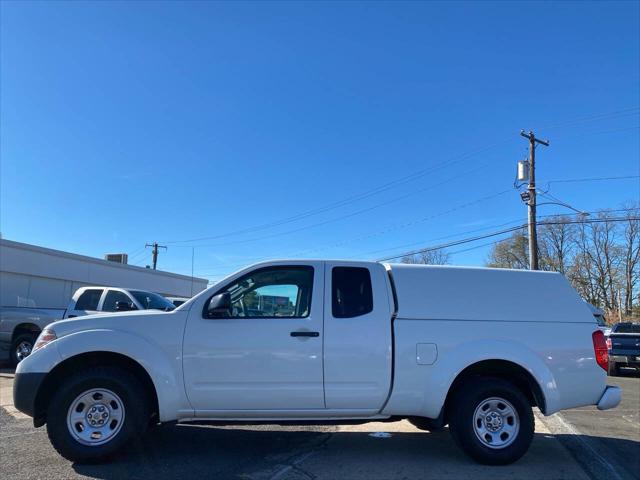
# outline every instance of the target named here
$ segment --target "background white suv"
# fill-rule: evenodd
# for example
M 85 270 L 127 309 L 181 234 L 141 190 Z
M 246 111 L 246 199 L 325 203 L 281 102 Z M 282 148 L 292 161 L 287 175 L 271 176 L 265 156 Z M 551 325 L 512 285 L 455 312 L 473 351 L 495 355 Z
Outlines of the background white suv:
M 156 293 L 141 290 L 106 287 L 99 287 L 89 286 L 78 289 L 72 298 L 68 307 L 64 314 L 64 318 L 69 318 L 100 313 L 107 313 L 136 310 L 156 309 L 166 311 L 174 310 L 175 306 L 171 301 Z

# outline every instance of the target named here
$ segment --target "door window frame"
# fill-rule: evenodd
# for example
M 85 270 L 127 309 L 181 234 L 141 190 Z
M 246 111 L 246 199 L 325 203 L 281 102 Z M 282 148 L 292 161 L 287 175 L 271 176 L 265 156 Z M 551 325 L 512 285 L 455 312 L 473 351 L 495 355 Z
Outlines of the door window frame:
M 317 273 L 316 268 L 312 265 L 306 264 L 296 264 L 286 265 L 271 265 L 255 269 L 238 276 L 231 280 L 211 294 L 204 303 L 201 314 L 203 320 L 256 320 L 254 319 L 275 320 L 307 319 L 310 318 L 313 301 L 313 288 Z M 230 286 L 248 276 L 267 270 L 311 270 L 311 276 L 309 289 L 309 303 L 307 309 L 307 314 L 303 316 L 228 316 L 211 318 L 207 316 L 208 307 L 212 298 L 217 295 L 224 292 Z M 301 292 L 299 288 L 298 293 L 298 298 Z

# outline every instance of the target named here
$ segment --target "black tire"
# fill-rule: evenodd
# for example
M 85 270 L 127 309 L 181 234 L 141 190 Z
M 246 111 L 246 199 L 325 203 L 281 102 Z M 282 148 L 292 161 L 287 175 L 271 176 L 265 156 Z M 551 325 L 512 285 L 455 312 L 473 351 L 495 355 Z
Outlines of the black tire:
M 424 417 L 409 417 L 408 420 L 412 425 L 421 430 L 433 432 L 436 432 L 444 430 L 444 426 L 442 423 L 432 419 Z
M 37 339 L 37 334 L 29 333 L 18 335 L 14 340 L 11 345 L 10 356 L 10 360 L 13 367 L 17 366 L 19 362 L 28 356 L 33 348 Z M 28 349 L 28 353 L 22 358 L 17 350 L 23 345 L 29 345 Z
M 148 401 L 148 396 L 135 376 L 128 372 L 118 368 L 110 367 L 92 367 L 78 373 L 66 379 L 58 389 L 51 401 L 47 410 L 47 431 L 50 441 L 59 454 L 69 460 L 80 463 L 96 463 L 108 459 L 129 442 L 142 436 L 149 423 L 150 409 Z M 93 389 L 106 389 L 116 394 L 122 402 L 124 411 L 124 419 L 118 432 L 106 443 L 99 445 L 85 445 L 75 438 L 71 433 L 67 425 L 67 416 L 72 403 L 83 393 Z
M 533 438 L 535 428 L 533 412 L 529 401 L 521 391 L 509 382 L 498 378 L 486 377 L 480 377 L 469 380 L 459 387 L 455 393 L 449 412 L 449 429 L 456 444 L 466 453 L 478 463 L 490 465 L 503 465 L 513 463 L 526 453 Z M 503 399 L 511 404 L 517 413 L 519 429 L 509 445 L 499 448 L 492 448 L 485 445 L 478 437 L 475 432 L 474 417 L 476 410 L 484 401 L 491 398 Z
M 608 372 L 609 376 L 619 376 L 620 374 L 620 368 L 618 364 L 614 362 L 610 361 L 609 360 L 608 368 Z

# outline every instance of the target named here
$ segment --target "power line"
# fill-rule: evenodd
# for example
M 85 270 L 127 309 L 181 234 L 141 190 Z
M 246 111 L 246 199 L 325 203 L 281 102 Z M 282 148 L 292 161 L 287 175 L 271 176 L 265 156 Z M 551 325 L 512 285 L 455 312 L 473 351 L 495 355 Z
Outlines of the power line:
M 196 247 L 204 247 L 234 245 L 255 242 L 288 235 L 313 228 L 325 225 L 349 218 L 395 203 L 422 192 L 433 189 L 456 180 L 460 178 L 460 175 L 456 175 L 436 184 L 428 186 L 419 190 L 405 194 L 383 202 L 346 214 L 312 224 L 285 231 L 248 239 L 239 240 L 210 244 L 193 245 Z M 475 169 L 467 172 L 467 174 L 471 173 L 482 168 L 482 166 L 479 166 Z M 512 191 L 509 189 L 499 193 L 499 195 Z M 419 222 L 410 222 L 414 224 Z
M 128 254 L 129 257 L 132 257 L 144 251 L 146 247 L 143 246 L 143 247 L 138 248 L 129 253 Z
M 134 263 L 138 261 L 142 258 L 147 255 L 146 247 L 142 247 L 142 250 L 133 256 L 129 255 L 129 263 L 133 264 Z
M 526 224 L 523 224 L 496 232 L 492 232 L 486 235 L 460 239 L 459 240 L 427 249 L 420 249 L 420 251 L 428 251 L 434 249 L 446 248 L 452 246 L 463 244 L 508 233 L 526 228 Z M 602 219 L 569 221 L 539 222 L 539 225 L 572 224 L 589 223 L 598 223 L 610 221 L 619 221 L 638 220 L 638 218 L 629 217 L 621 218 L 609 218 Z M 206 269 L 198 271 L 199 275 L 222 275 L 247 265 L 248 263 L 226 265 L 229 270 L 212 270 Z M 496 244 L 504 240 L 495 241 L 447 253 L 454 255 Z M 627 208 L 625 209 L 604 209 L 587 212 L 584 213 L 594 214 L 636 211 L 638 208 Z M 518 221 L 520 220 L 514 220 L 499 225 L 463 232 L 457 234 L 438 237 L 435 240 L 488 229 L 497 227 Z M 578 214 L 561 215 L 554 214 L 540 216 L 540 218 L 559 217 L 574 216 Z M 405 253 L 379 260 L 382 261 L 398 258 L 412 254 L 405 252 Z M 393 247 L 385 250 L 395 249 L 399 247 Z M 225 264 L 219 267 L 224 268 Z M 376 253 L 376 251 L 368 253 Z
M 448 255 L 454 255 L 470 251 L 475 250 L 482 248 L 500 243 L 500 242 L 504 240 L 498 240 L 494 241 L 475 246 L 451 252 L 447 252 Z
M 501 227 L 523 221 L 520 219 L 515 219 L 500 224 L 483 227 L 456 233 L 433 238 L 428 241 L 436 241 L 445 239 L 479 232 Z M 366 252 L 361 255 L 370 255 L 387 251 L 408 247 L 425 243 L 425 241 L 420 241 L 403 244 L 393 247 L 389 247 Z M 633 211 L 638 209 L 632 208 L 625 209 L 602 209 L 584 212 L 584 214 L 593 215 L 604 213 L 625 212 Z M 563 217 L 569 217 L 579 215 L 576 213 L 566 213 L 561 214 L 550 214 L 538 216 L 540 218 Z
M 467 238 L 456 241 L 445 243 L 431 247 L 424 248 L 407 252 L 401 254 L 378 259 L 377 261 L 385 261 L 418 254 L 446 248 L 475 241 L 493 237 L 525 228 L 527 227 L 527 224 L 522 224 L 517 226 L 509 228 L 483 235 L 469 238 Z
M 429 241 L 437 241 L 459 236 L 488 230 L 516 223 L 521 222 L 521 219 L 516 219 L 510 221 L 499 224 L 465 231 L 433 238 Z M 381 249 L 374 250 L 366 252 L 362 255 L 370 255 L 378 253 L 386 252 L 392 250 L 396 250 L 400 248 L 404 248 L 426 243 L 423 241 L 416 242 L 407 243 L 393 247 L 389 247 Z
M 205 266 L 195 271 L 200 275 L 223 274 L 269 258 L 268 256 L 248 258 L 245 262 L 232 264 L 212 266 L 208 267 Z M 433 238 L 428 241 L 435 241 L 488 230 L 516 223 L 521 221 L 521 219 L 515 219 L 506 222 L 456 233 Z M 369 251 L 356 256 L 360 257 L 414 245 L 422 244 L 426 241 L 420 241 Z M 296 257 L 300 255 L 316 251 L 325 250 L 346 243 L 353 241 L 360 240 L 365 237 L 358 237 L 341 242 L 316 249 L 308 250 L 291 255 L 287 255 L 287 257 Z M 601 209 L 584 212 L 585 214 L 594 215 L 605 213 L 613 213 L 634 211 L 638 208 L 623 208 L 621 209 Z M 570 217 L 578 215 L 573 213 L 566 214 L 548 214 L 539 216 L 539 218 L 564 217 Z M 468 204 L 464 204 L 454 208 L 457 210 L 464 208 Z M 446 212 L 433 215 L 438 216 Z
M 566 139 L 577 138 L 587 136 L 592 136 L 608 134 L 615 133 L 631 131 L 640 129 L 640 125 L 636 125 L 638 126 L 613 129 L 603 130 L 592 132 L 586 132 L 570 135 L 569 136 L 563 135 L 559 136 L 560 140 Z
M 228 237 L 272 228 L 297 221 L 348 205 L 387 191 L 391 189 L 419 179 L 432 172 L 457 163 L 494 148 L 510 140 L 506 139 L 483 148 L 471 151 L 450 159 L 434 166 L 418 170 L 392 181 L 383 184 L 377 187 L 329 204 L 278 220 L 219 234 L 188 239 L 164 241 L 168 244 L 189 243 Z M 595 114 L 586 117 L 582 117 L 559 124 L 552 125 L 544 128 L 557 128 L 563 126 L 569 126 L 592 121 L 604 120 L 621 116 L 637 114 L 640 107 L 632 107 L 620 110 Z M 364 209 L 360 213 L 368 210 Z M 292 230 L 296 232 L 301 230 Z
M 640 178 L 640 175 L 627 175 L 625 176 L 601 177 L 581 178 L 569 179 L 565 179 L 551 180 L 545 183 L 548 185 L 555 183 L 571 183 L 584 182 L 607 181 Z
M 505 194 L 511 192 L 511 189 L 507 189 L 500 192 L 476 199 L 459 205 L 450 209 L 415 220 L 395 225 L 382 230 L 357 237 L 345 240 L 323 247 L 306 250 L 295 254 L 293 256 L 320 251 L 329 248 L 334 248 L 355 241 L 365 240 L 374 237 L 383 235 L 401 229 L 407 228 L 454 212 L 468 207 L 497 197 Z
M 566 121 L 561 123 L 553 124 L 541 127 L 538 129 L 545 130 L 567 127 L 595 121 L 606 120 L 625 116 L 636 115 L 640 112 L 640 107 L 631 107 L 615 111 L 596 114 L 589 115 L 584 117 L 579 117 L 573 120 Z
M 272 228 L 278 226 L 290 223 L 322 213 L 339 208 L 384 192 L 401 185 L 415 181 L 429 174 L 444 168 L 485 152 L 509 140 L 505 140 L 493 144 L 489 146 L 462 154 L 434 166 L 418 170 L 408 174 L 402 177 L 356 195 L 350 196 L 345 199 L 327 204 L 327 205 L 278 220 L 221 234 L 196 238 L 180 240 L 164 241 L 168 244 L 185 243 L 215 239 Z
M 522 229 L 527 228 L 528 224 L 522 224 L 517 226 L 484 235 L 463 239 L 443 244 L 416 250 L 393 256 L 391 256 L 379 259 L 376 261 L 385 261 L 432 251 L 450 247 L 500 235 Z M 608 218 L 585 220 L 576 220 L 549 222 L 539 222 L 538 225 L 555 225 L 578 224 L 587 224 L 609 222 L 632 221 L 640 220 L 640 216 L 638 217 Z
M 143 267 L 148 262 L 146 261 L 151 260 L 151 253 L 146 251 L 145 250 L 145 255 L 134 262 L 131 262 L 132 265 L 137 266 Z

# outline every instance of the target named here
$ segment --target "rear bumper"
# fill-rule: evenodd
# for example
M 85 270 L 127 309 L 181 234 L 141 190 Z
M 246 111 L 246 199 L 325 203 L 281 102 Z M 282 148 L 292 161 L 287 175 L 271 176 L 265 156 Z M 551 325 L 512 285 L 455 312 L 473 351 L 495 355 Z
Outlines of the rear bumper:
M 613 386 L 607 386 L 605 390 L 597 404 L 597 408 L 600 410 L 605 410 L 614 408 L 618 406 L 621 401 L 622 391 L 621 387 Z
M 38 391 L 47 374 L 45 373 L 16 373 L 13 385 L 13 402 L 16 409 L 31 417 L 35 417 L 35 402 Z
M 640 366 L 640 354 L 634 355 L 623 355 L 609 354 L 609 361 L 614 363 L 623 365 L 626 364 L 630 366 Z

